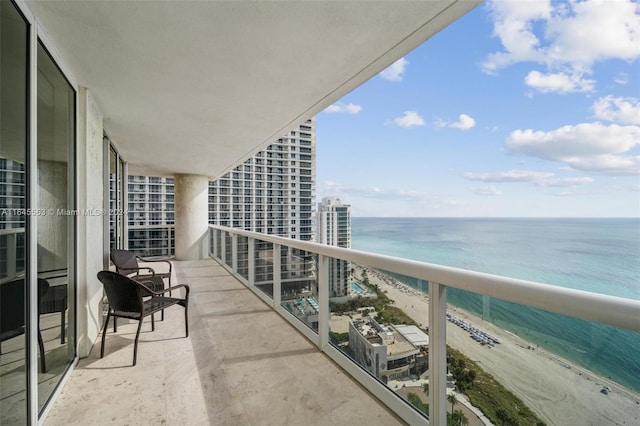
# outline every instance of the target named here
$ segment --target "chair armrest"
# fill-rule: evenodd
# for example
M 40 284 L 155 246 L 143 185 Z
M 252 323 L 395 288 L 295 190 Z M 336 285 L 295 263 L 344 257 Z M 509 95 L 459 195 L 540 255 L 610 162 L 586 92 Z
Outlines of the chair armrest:
M 137 258 L 138 260 L 146 263 L 159 262 L 163 262 L 168 264 L 169 266 L 169 272 L 173 271 L 172 270 L 172 264 L 169 260 L 163 259 L 150 259 L 137 256 Z
M 154 295 L 160 296 L 172 290 L 175 290 L 181 288 L 185 288 L 186 292 L 185 299 L 188 299 L 190 288 L 188 285 L 184 284 L 180 284 L 178 285 L 166 288 L 165 289 L 153 292 Z
M 151 274 L 151 275 L 155 276 L 155 272 L 152 268 L 148 267 L 130 267 L 128 268 L 117 268 L 118 273 L 122 274 L 120 275 L 125 275 L 120 272 L 122 270 L 131 271 L 135 271 L 136 274 L 139 274 L 141 270 L 148 270 Z M 135 272 L 128 272 L 130 273 L 124 276 L 126 276 L 130 278 L 129 275 Z

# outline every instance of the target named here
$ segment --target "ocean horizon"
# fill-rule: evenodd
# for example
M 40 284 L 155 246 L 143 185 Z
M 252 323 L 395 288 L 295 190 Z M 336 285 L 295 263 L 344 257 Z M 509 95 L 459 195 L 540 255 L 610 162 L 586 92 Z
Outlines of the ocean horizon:
M 522 279 L 598 293 L 640 300 L 640 218 L 378 218 L 352 217 L 352 248 L 431 263 Z M 640 392 L 640 334 L 626 330 L 580 320 L 452 288 L 447 293 L 449 302 L 503 328 L 576 364 Z M 415 288 L 422 289 L 416 281 L 406 277 L 394 276 Z

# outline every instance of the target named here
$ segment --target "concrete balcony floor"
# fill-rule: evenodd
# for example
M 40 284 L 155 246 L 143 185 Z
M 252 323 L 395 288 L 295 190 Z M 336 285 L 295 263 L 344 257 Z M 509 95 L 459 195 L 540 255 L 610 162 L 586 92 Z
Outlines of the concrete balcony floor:
M 46 420 L 45 425 L 152 424 L 185 425 L 294 425 L 309 424 L 324 425 L 345 424 L 394 425 L 402 422 L 289 324 L 213 260 L 174 262 L 176 276 L 172 282 L 189 284 L 191 288 L 189 313 L 190 337 L 184 339 L 184 317 L 182 307 L 175 306 L 165 311 L 165 321 L 156 321 L 156 332 L 150 332 L 150 321 L 144 322 L 139 344 L 137 365 L 132 368 L 133 342 L 137 323 L 119 320 L 118 332 L 114 335 L 111 323 L 107 333 L 105 357 L 100 359 L 100 341 L 99 337 L 89 357 L 81 360 L 66 384 Z

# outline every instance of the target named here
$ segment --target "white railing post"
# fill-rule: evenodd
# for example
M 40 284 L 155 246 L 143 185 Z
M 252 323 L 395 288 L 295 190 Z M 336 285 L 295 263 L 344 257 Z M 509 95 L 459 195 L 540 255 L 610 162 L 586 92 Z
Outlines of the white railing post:
M 447 370 L 446 347 L 446 286 L 431 281 L 429 284 L 429 414 L 429 419 L 430 425 L 441 426 L 446 426 L 447 422 L 446 399 L 446 374 Z
M 318 255 L 318 269 L 317 273 L 318 297 L 319 310 L 318 317 L 318 324 L 319 346 L 322 351 L 329 342 L 329 323 L 331 314 L 329 306 L 329 281 L 328 277 L 329 271 L 329 260 L 327 256 L 322 255 Z
M 249 287 L 255 287 L 255 269 L 256 265 L 255 258 L 256 253 L 255 250 L 255 239 L 251 237 L 248 237 L 248 283 Z
M 281 244 L 273 244 L 273 295 L 274 307 L 278 308 L 281 304 Z

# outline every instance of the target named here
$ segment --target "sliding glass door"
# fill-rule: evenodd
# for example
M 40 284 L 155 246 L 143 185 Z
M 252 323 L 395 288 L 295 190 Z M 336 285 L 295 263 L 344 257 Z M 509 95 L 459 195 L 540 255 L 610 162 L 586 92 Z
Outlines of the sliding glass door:
M 28 91 L 29 25 L 11 2 L 0 1 L 0 338 L 0 424 L 24 424 L 27 420 L 27 343 L 26 324 L 27 312 L 25 268 L 25 217 L 26 201 L 29 195 L 25 181 L 28 139 Z
M 39 41 L 37 55 L 37 171 L 38 178 L 37 213 L 37 264 L 39 300 L 38 305 L 38 332 L 44 347 L 39 350 L 38 406 L 41 410 L 75 356 L 75 327 L 74 309 L 75 282 L 74 278 L 75 262 L 75 226 L 77 213 L 75 199 L 75 92 L 44 46 Z
M 76 92 L 40 40 L 36 45 L 31 37 L 35 32 L 30 22 L 14 3 L 0 0 L 0 406 L 0 424 L 35 424 L 37 412 L 41 412 L 76 356 L 75 304 L 76 284 L 75 276 L 76 242 L 76 169 L 75 160 Z

